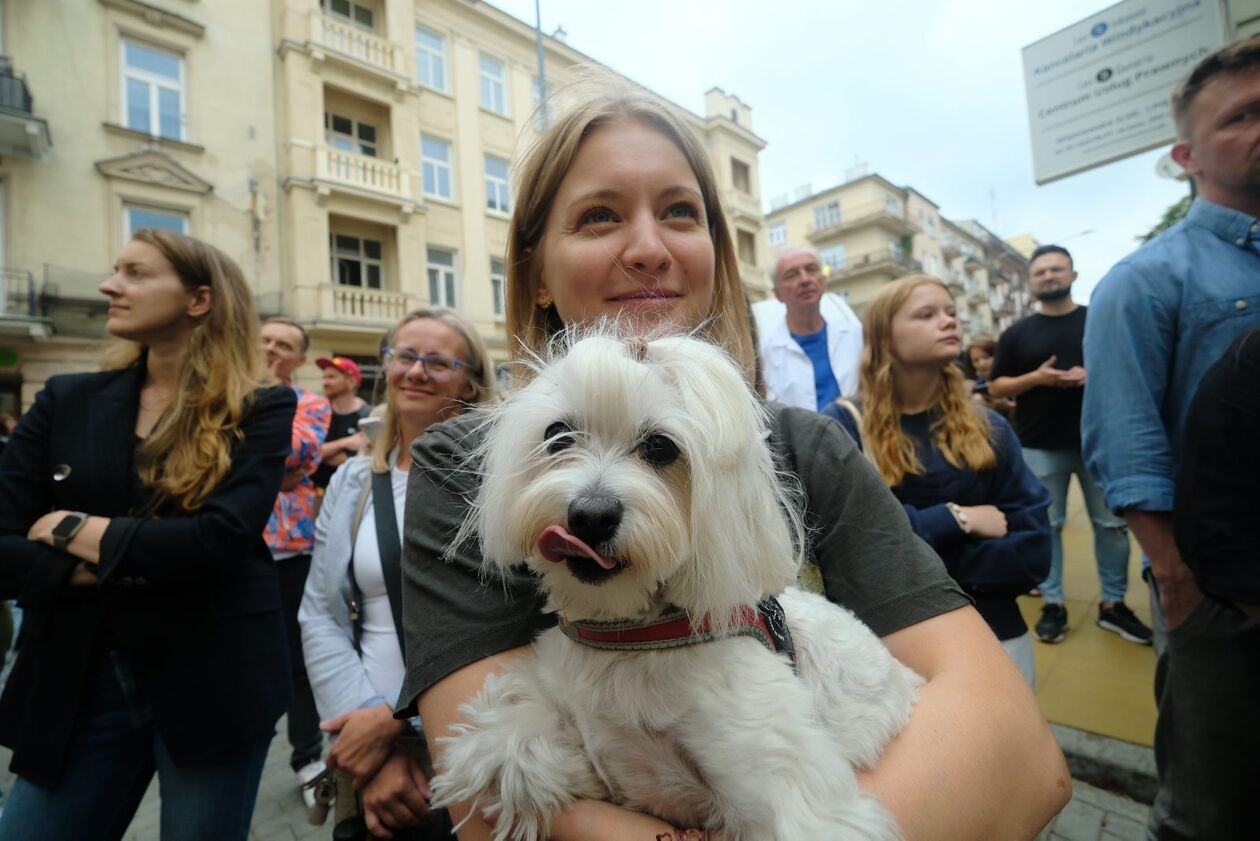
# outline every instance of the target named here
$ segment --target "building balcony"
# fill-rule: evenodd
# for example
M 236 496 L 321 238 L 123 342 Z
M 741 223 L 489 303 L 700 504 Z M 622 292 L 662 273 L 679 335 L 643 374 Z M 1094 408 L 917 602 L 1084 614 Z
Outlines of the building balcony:
M 360 326 L 376 330 L 393 325 L 412 309 L 420 306 L 422 302 L 417 298 L 402 293 L 330 283 L 318 286 L 319 313 L 317 318 L 321 322 L 332 322 L 344 325 Z
M 865 275 L 878 272 L 886 273 L 895 279 L 909 274 L 923 272 L 922 265 L 919 261 L 898 252 L 887 249 L 849 257 L 831 272 L 829 278 L 832 282 L 838 279 L 849 280 Z
M 386 79 L 401 89 L 405 89 L 409 82 L 406 65 L 400 49 L 390 41 L 314 10 L 310 15 L 310 26 L 309 39 L 312 49 L 312 57 L 316 60 L 331 59 L 357 70 L 365 71 Z
M 322 192 L 334 190 L 349 193 L 367 198 L 374 198 L 401 206 L 405 212 L 413 212 L 418 203 L 411 193 L 411 179 L 398 165 L 384 160 L 320 145 L 316 150 L 316 165 L 315 180 L 317 188 Z
M 913 235 L 918 229 L 904 217 L 904 212 L 899 207 L 885 203 L 874 203 L 846 210 L 842 208 L 841 218 L 834 222 L 819 226 L 811 225 L 807 228 L 807 237 L 812 242 L 817 242 L 845 232 L 870 225 L 877 225 L 897 237 Z
M 0 336 L 17 336 L 44 338 L 51 334 L 51 321 L 44 316 L 42 301 L 37 293 L 33 275 L 29 271 L 13 269 L 0 269 Z
M 51 136 L 47 121 L 34 115 L 33 99 L 24 77 L 15 73 L 7 57 L 0 56 L 0 154 L 37 159 L 45 157 L 51 145 Z

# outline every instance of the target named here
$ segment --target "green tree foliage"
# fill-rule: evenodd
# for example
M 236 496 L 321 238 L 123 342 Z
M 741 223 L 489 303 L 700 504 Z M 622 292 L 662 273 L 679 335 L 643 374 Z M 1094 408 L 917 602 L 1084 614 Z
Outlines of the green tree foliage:
M 1161 220 L 1149 231 L 1145 234 L 1137 237 L 1140 241 L 1144 243 L 1152 239 L 1175 224 L 1183 218 L 1189 210 L 1193 196 L 1187 195 L 1167 208 Z

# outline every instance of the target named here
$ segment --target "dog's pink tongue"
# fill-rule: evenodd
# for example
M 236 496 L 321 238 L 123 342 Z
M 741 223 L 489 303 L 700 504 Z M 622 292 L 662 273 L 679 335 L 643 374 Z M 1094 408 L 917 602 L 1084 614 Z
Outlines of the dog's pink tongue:
M 552 525 L 543 530 L 538 539 L 538 547 L 544 558 L 553 562 L 560 562 L 575 555 L 583 555 L 593 560 L 606 570 L 610 570 L 617 565 L 615 561 L 605 559 L 584 542 L 558 525 Z

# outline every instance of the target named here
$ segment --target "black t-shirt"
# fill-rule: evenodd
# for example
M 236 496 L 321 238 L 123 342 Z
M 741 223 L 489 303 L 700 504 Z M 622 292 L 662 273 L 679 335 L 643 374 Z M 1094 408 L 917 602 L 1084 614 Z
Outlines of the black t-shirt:
M 1051 355 L 1056 357 L 1055 368 L 1065 370 L 1084 365 L 1083 342 L 1087 307 L 1079 306 L 1071 312 L 1063 316 L 1032 315 L 1012 325 L 1000 336 L 989 380 L 1020 376 L 1038 369 Z M 1080 424 L 1084 389 L 1039 386 L 1017 396 L 1012 422 L 1023 447 L 1037 449 L 1079 449 L 1081 443 Z
M 1183 560 L 1193 571 L 1201 591 L 1223 601 L 1260 606 L 1260 446 L 1255 437 L 1260 428 L 1260 330 L 1253 330 L 1234 343 L 1222 358 L 1207 371 L 1191 404 L 1186 421 L 1180 474 L 1177 479 L 1173 514 L 1175 537 Z
M 333 412 L 325 442 L 331 442 L 355 434 L 358 430 L 358 422 L 370 413 L 371 407 L 366 404 L 348 413 L 341 413 Z M 317 488 L 326 488 L 337 467 L 321 463 L 312 477 L 312 481 Z

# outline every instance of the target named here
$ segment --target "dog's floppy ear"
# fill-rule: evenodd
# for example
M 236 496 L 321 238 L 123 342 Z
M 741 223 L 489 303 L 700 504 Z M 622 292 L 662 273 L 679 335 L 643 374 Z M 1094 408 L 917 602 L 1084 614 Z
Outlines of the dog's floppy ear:
M 692 563 L 686 565 L 670 582 L 671 600 L 694 614 L 705 614 L 720 629 L 734 609 L 780 592 L 795 580 L 799 564 L 801 522 L 793 499 L 779 478 L 766 443 L 766 412 L 731 359 L 720 349 L 699 339 L 675 337 L 655 340 L 649 350 L 649 364 L 657 365 L 678 394 L 678 424 L 686 440 L 679 441 L 690 466 Z

